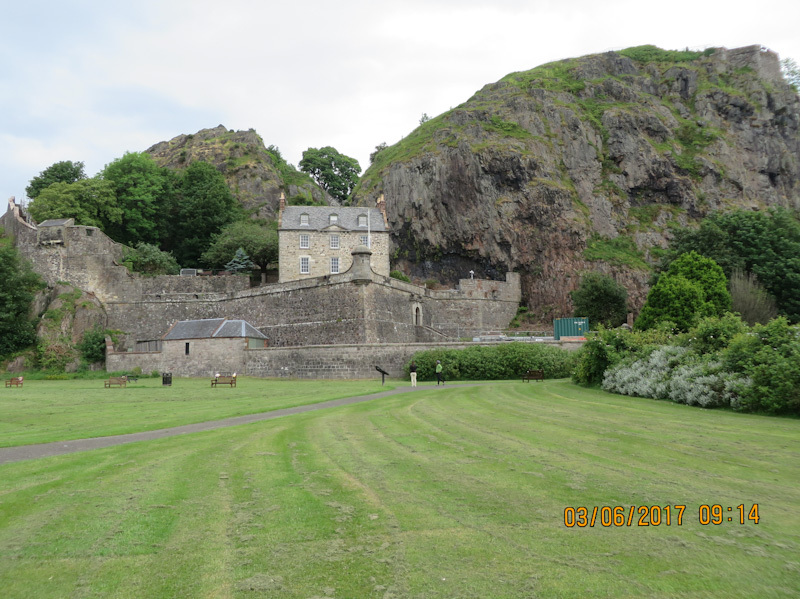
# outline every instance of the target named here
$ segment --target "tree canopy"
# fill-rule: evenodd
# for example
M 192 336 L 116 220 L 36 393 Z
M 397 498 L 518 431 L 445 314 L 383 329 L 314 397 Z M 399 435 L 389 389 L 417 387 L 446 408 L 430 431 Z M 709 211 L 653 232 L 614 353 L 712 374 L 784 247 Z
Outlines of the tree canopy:
M 139 242 L 135 248 L 126 251 L 123 258 L 123 262 L 130 270 L 151 276 L 160 275 L 176 275 L 180 273 L 180 268 L 177 262 L 171 253 L 160 250 L 157 246 L 143 242 Z
M 608 327 L 617 327 L 626 321 L 628 309 L 627 302 L 627 290 L 610 277 L 599 272 L 589 272 L 582 277 L 579 288 L 569 293 L 573 302 L 575 317 L 588 317 L 590 325 L 601 324 Z
M 6 356 L 32 345 L 36 339 L 35 325 L 30 313 L 35 292 L 43 286 L 40 278 L 20 256 L 9 240 L 0 234 L 0 356 Z
M 324 189 L 333 197 L 344 203 L 357 185 L 361 168 L 357 160 L 339 153 L 335 148 L 329 146 L 318 149 L 310 148 L 303 153 L 303 157 L 299 164 L 300 169 L 308 174 Z
M 199 161 L 190 164 L 179 176 L 174 196 L 169 213 L 169 233 L 167 237 L 167 249 L 171 250 L 180 264 L 185 267 L 199 267 L 202 253 L 208 248 L 213 236 L 221 231 L 223 226 L 242 217 L 241 209 L 220 172 L 212 164 Z
M 715 213 L 704 219 L 697 230 L 678 230 L 662 265 L 665 269 L 677 256 L 690 251 L 694 251 L 717 262 L 729 278 L 735 269 L 755 275 L 763 287 L 776 301 L 778 310 L 793 322 L 800 322 L 800 296 L 797 292 L 800 287 L 800 223 L 794 213 L 782 208 L 775 208 L 768 211 L 747 211 L 739 210 L 723 213 Z
M 73 183 L 56 182 L 41 191 L 28 207 L 31 215 L 38 223 L 48 219 L 75 218 L 75 224 L 98 227 L 105 231 L 115 225 L 121 224 L 123 211 L 117 204 L 112 184 L 99 178 L 83 179 Z
M 158 166 L 149 153 L 129 153 L 105 166 L 101 177 L 112 184 L 122 215 L 121 222 L 112 224 L 104 231 L 114 240 L 130 246 L 143 242 L 159 245 L 168 230 L 172 228 L 166 208 L 170 203 L 173 191 L 173 172 Z
M 36 199 L 43 190 L 55 183 L 74 183 L 86 178 L 83 162 L 60 161 L 47 168 L 31 180 L 26 188 L 26 193 L 29 198 Z
M 278 243 L 277 224 L 273 221 L 263 226 L 252 220 L 241 220 L 227 225 L 214 237 L 210 246 L 202 255 L 202 261 L 211 266 L 223 266 L 236 255 L 237 250 L 241 248 L 264 273 L 270 265 L 278 260 Z
M 686 331 L 697 324 L 700 319 L 707 316 L 721 316 L 731 308 L 731 296 L 727 289 L 727 280 L 720 266 L 712 259 L 703 257 L 695 252 L 690 252 L 682 255 L 670 265 L 669 270 L 661 275 L 657 282 L 650 290 L 644 305 L 635 323 L 636 328 L 641 329 L 653 328 L 664 322 L 672 322 L 680 331 Z

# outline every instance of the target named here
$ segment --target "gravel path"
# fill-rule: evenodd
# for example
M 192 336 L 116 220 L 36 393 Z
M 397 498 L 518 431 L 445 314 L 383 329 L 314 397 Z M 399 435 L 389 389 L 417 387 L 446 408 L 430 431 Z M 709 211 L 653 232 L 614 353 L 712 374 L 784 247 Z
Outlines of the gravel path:
M 399 394 L 424 390 L 478 386 L 478 384 L 457 384 L 439 387 L 435 386 L 402 387 L 393 390 L 366 395 L 338 399 L 312 404 L 194 424 L 129 434 L 12 447 L 0 448 L 0 465 L 10 463 L 91 450 L 129 443 L 159 439 L 179 435 L 205 431 L 251 423 L 312 411 L 360 403 Z

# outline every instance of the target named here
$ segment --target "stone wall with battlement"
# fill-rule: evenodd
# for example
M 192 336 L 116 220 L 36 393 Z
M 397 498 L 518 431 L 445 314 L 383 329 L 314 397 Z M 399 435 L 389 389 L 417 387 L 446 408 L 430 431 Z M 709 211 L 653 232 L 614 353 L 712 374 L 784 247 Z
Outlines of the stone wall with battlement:
M 0 224 L 15 236 L 17 246 L 50 285 L 64 281 L 95 295 L 102 303 L 107 315 L 107 328 L 124 331 L 118 350 L 136 349 L 137 342 L 158 340 L 176 321 L 223 317 L 246 320 L 267 336 L 271 347 L 320 345 L 435 342 L 470 338 L 484 331 L 504 329 L 516 313 L 521 297 L 519 274 L 508 273 L 506 281 L 462 279 L 457 289 L 433 290 L 394 279 L 371 268 L 369 251 L 355 254 L 351 268 L 345 273 L 249 288 L 249 278 L 237 276 L 199 277 L 174 276 L 144 277 L 128 271 L 121 263 L 124 248 L 93 227 L 65 226 L 48 231 L 46 244 L 41 243 L 40 229 L 26 220 L 22 211 L 15 207 L 0 220 Z

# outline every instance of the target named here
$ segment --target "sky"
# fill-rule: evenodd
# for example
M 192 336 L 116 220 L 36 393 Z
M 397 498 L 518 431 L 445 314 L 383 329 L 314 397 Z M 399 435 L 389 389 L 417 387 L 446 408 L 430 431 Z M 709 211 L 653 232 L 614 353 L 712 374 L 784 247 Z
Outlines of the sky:
M 23 202 L 29 181 L 56 161 L 82 161 L 90 177 L 127 152 L 140 152 L 159 142 L 220 125 L 237 130 L 255 129 L 267 145 L 277 146 L 286 160 L 297 166 L 305 149 L 331 146 L 368 168 L 370 153 L 381 143 L 392 145 L 416 128 L 423 114 L 434 117 L 468 100 L 478 90 L 512 72 L 528 70 L 547 62 L 646 44 L 672 49 L 733 48 L 757 44 L 800 62 L 800 3 L 796 0 L 701 0 L 652 3 L 645 0 L 407 0 L 389 2 L 360 0 L 277 2 L 270 0 L 142 0 L 134 3 L 113 0 L 0 0 L 0 213 L 4 212 L 9 196 Z

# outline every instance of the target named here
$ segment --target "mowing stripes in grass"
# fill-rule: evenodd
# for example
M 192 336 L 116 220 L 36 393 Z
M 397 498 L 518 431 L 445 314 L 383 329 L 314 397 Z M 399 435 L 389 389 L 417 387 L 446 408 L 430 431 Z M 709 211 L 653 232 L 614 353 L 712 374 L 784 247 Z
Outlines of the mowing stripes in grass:
M 800 518 L 798 421 L 704 410 L 586 390 L 558 380 L 536 385 L 500 384 L 468 389 L 425 390 L 345 407 L 231 428 L 72 455 L 0 466 L 0 577 L 6 597 L 67 597 L 442 597 L 794 597 L 800 593 Z M 565 527 L 566 506 L 661 505 L 686 504 L 682 526 Z M 761 504 L 760 524 L 703 526 L 698 521 L 699 504 Z

